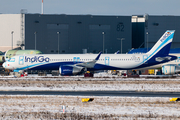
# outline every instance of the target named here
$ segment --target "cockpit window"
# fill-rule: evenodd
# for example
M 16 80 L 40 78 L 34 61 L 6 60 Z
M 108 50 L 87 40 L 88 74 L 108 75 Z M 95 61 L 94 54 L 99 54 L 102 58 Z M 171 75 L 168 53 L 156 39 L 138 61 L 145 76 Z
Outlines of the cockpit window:
M 15 58 L 10 58 L 9 62 L 15 62 Z

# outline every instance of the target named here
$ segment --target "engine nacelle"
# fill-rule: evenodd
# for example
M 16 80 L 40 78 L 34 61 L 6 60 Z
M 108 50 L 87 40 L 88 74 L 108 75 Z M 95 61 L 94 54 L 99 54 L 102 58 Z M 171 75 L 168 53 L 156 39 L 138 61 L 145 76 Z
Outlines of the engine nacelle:
M 60 66 L 59 69 L 59 71 L 62 76 L 71 75 L 78 75 L 82 74 L 85 70 L 85 68 L 77 66 Z
M 171 74 L 176 74 L 174 73 L 178 72 L 175 65 L 166 65 L 162 66 L 162 73 L 163 73 L 167 75 L 168 73 L 168 75 Z

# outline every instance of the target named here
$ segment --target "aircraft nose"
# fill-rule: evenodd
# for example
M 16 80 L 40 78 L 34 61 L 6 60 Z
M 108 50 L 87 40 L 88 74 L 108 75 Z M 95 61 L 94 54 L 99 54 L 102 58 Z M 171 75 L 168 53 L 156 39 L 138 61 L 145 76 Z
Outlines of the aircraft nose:
M 5 62 L 2 64 L 3 68 L 6 68 L 6 62 Z

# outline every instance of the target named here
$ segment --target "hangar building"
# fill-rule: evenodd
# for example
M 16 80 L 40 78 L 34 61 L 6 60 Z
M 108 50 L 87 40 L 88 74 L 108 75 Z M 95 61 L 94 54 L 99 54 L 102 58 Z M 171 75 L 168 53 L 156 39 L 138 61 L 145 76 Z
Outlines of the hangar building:
M 167 30 L 176 30 L 171 48 L 180 48 L 180 33 L 180 16 L 155 16 L 146 14 L 144 15 L 122 16 L 114 16 L 80 15 L 69 15 L 61 14 L 53 15 L 43 14 L 45 15 L 37 14 L 0 14 L 0 51 L 5 51 L 14 48 L 20 47 L 24 49 L 34 49 L 39 50 L 46 54 L 79 53 L 97 53 L 100 51 L 104 51 L 104 53 L 113 53 L 117 51 L 122 49 L 122 53 L 126 53 L 133 48 L 151 48 L 164 33 Z
M 122 52 L 124 53 L 132 48 L 131 39 L 132 28 L 131 21 L 131 16 L 104 16 L 82 15 L 64 15 L 66 14 L 58 15 L 52 15 L 30 14 L 0 14 L 0 27 L 1 25 L 0 32 L 0 50 L 6 50 L 20 46 L 26 49 L 34 49 L 39 50 L 46 54 L 79 53 L 87 52 L 90 53 L 97 53 L 104 50 L 104 53 L 113 53 L 121 49 L 121 42 L 122 44 Z
M 132 48 L 151 48 L 164 33 L 167 30 L 175 30 L 175 32 L 172 44 L 171 43 L 171 48 L 180 48 L 180 16 L 156 16 L 145 14 L 147 15 L 141 16 L 132 16 Z

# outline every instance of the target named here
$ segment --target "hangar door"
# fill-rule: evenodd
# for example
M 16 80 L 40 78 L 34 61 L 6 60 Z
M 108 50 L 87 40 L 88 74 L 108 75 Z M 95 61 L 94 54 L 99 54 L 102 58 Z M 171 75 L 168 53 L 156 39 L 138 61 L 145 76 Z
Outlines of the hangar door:
M 100 51 L 103 51 L 103 36 L 102 32 L 104 32 L 104 53 L 108 52 L 108 48 L 109 49 L 111 45 L 110 36 L 110 25 L 103 25 L 97 24 L 99 25 L 89 25 L 90 34 L 90 38 L 88 44 L 89 42 L 88 47 L 89 48 L 88 52 L 97 53 Z
M 59 53 L 67 53 L 68 51 L 68 33 L 69 25 L 67 24 L 47 24 L 47 32 L 48 40 L 46 44 L 48 44 L 47 48 L 48 47 L 47 51 L 48 49 L 47 53 L 52 54 L 57 54 L 58 52 L 59 51 Z M 59 42 L 57 41 L 59 40 Z M 58 38 L 59 36 L 59 39 Z M 59 47 L 59 50 L 58 49 Z

